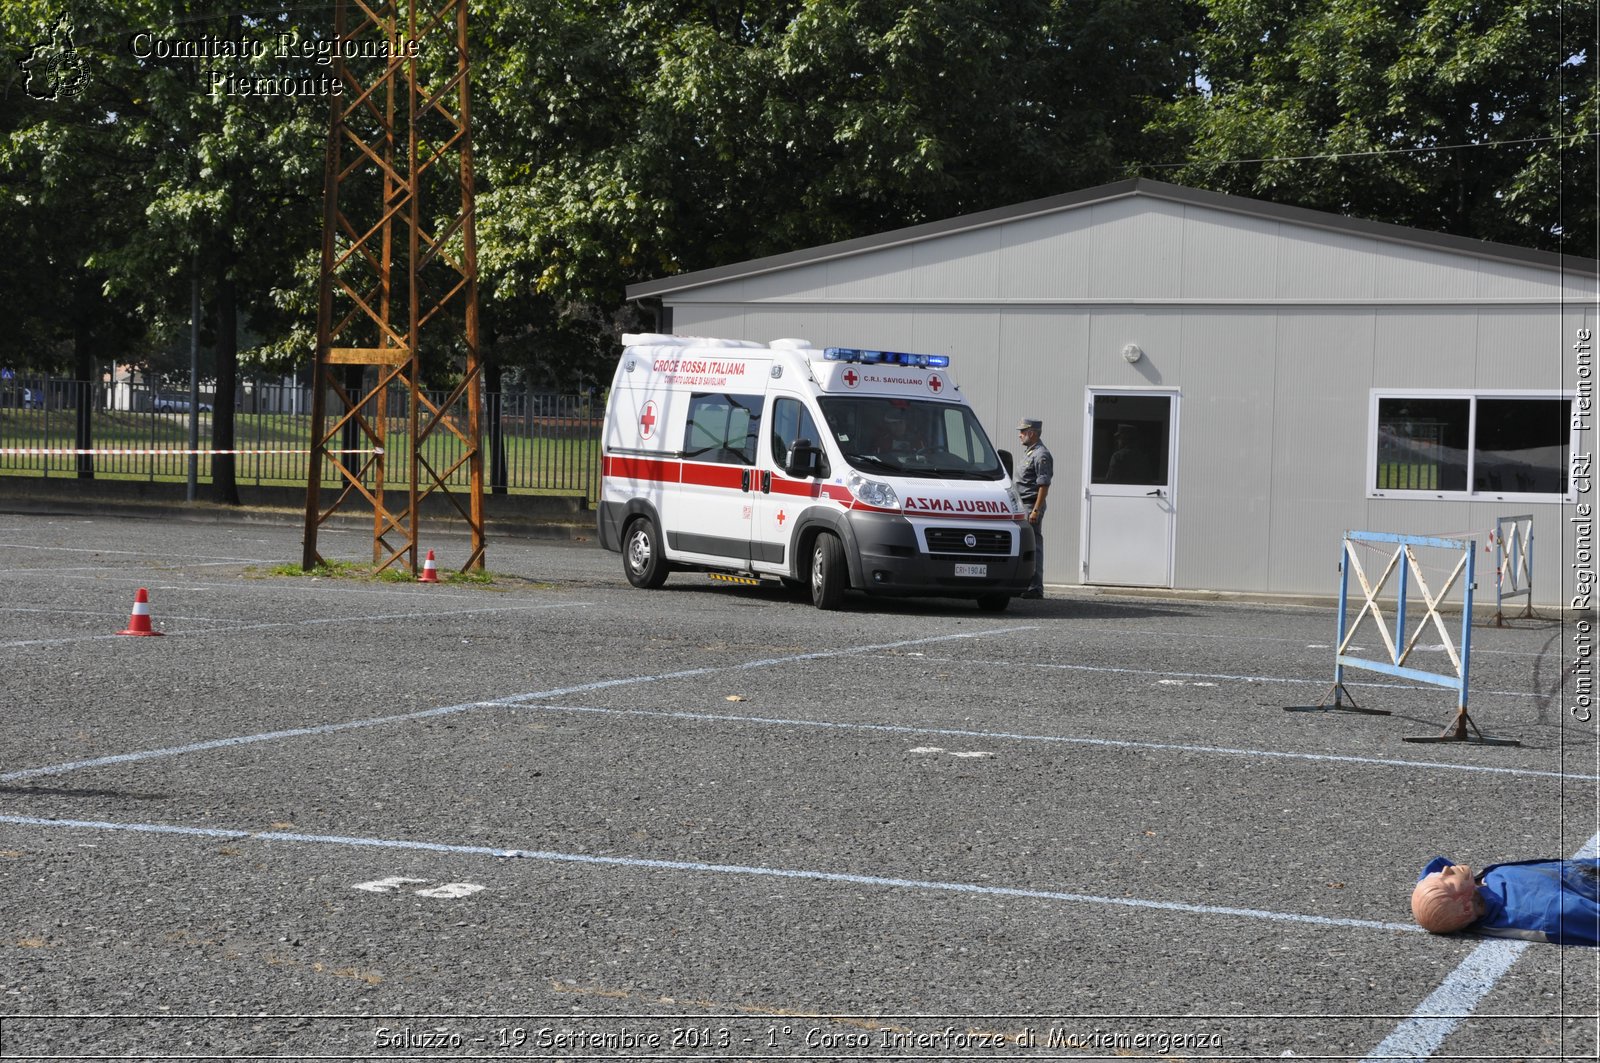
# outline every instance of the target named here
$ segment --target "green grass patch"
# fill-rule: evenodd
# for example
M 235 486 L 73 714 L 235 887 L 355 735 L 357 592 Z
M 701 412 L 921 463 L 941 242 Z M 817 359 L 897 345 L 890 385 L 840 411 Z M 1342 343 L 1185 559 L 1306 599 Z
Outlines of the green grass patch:
M 338 560 L 324 560 L 308 571 L 297 563 L 285 563 L 273 566 L 262 572 L 247 568 L 247 574 L 291 578 L 329 579 L 364 582 L 401 583 L 417 582 L 418 578 L 402 566 L 392 565 L 379 572 L 373 564 Z M 538 584 L 515 577 L 498 575 L 487 570 L 463 572 L 438 569 L 439 582 L 443 584 L 465 585 L 490 588 L 503 583 L 513 583 L 549 588 L 551 584 Z
M 1438 490 L 1439 468 L 1438 464 L 1383 462 L 1378 464 L 1376 488 L 1380 490 Z
M 286 563 L 270 567 L 266 571 L 266 575 L 295 578 L 362 579 L 371 577 L 373 572 L 371 565 L 359 565 L 353 562 L 324 560 L 308 570 L 298 563 Z
M 518 491 L 595 495 L 599 479 L 600 444 L 597 439 L 530 436 L 508 432 L 502 437 L 508 488 Z M 272 452 L 234 456 L 236 481 L 265 485 L 304 485 L 307 480 L 309 452 L 311 445 L 310 420 L 306 415 L 237 413 L 235 418 L 234 449 Z M 188 447 L 188 413 L 160 414 L 96 409 L 90 414 L 93 449 L 178 451 Z M 76 448 L 75 410 L 0 410 L 0 446 L 64 450 Z M 189 456 L 172 453 L 150 454 L 101 454 L 93 456 L 96 477 L 163 480 L 186 478 Z M 384 444 L 384 480 L 392 486 L 407 482 L 410 439 L 404 419 L 391 418 Z M 79 459 L 72 454 L 9 456 L 0 460 L 0 472 L 19 475 L 72 474 Z M 465 445 L 452 432 L 439 429 L 423 445 L 423 460 L 438 475 L 460 462 Z M 377 455 L 348 453 L 339 459 L 370 483 L 376 475 Z M 199 447 L 211 447 L 212 414 L 199 415 Z M 448 474 L 451 489 L 468 486 L 468 469 L 463 465 Z M 340 475 L 331 461 L 323 467 L 323 484 L 341 483 Z M 210 480 L 212 457 L 198 456 L 197 476 Z M 363 434 L 350 441 L 356 450 L 372 450 L 374 443 Z M 491 469 L 488 434 L 482 441 L 485 478 Z M 344 443 L 337 436 L 330 444 L 336 450 Z

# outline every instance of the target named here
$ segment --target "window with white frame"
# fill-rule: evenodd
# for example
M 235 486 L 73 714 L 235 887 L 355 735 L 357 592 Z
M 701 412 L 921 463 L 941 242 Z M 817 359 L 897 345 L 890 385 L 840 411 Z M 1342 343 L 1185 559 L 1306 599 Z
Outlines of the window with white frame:
M 1370 497 L 1511 498 L 1558 501 L 1568 498 L 1572 443 L 1571 394 L 1556 392 L 1376 391 L 1372 392 L 1372 435 L 1369 442 L 1368 493 Z

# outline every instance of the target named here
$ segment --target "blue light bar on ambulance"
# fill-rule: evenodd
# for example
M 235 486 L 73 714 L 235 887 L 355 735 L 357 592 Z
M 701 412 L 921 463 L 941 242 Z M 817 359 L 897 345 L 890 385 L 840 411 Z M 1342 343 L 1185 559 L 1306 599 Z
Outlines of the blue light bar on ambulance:
M 865 364 L 888 364 L 932 369 L 947 368 L 951 362 L 947 355 L 933 355 L 848 348 L 828 347 L 824 352 L 825 359 Z

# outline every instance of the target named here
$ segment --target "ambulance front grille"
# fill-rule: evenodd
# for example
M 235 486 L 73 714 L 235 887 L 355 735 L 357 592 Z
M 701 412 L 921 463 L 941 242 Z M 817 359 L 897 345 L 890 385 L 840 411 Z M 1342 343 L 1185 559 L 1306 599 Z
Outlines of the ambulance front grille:
M 959 556 L 984 555 L 1010 556 L 1012 544 L 1012 532 L 1008 530 L 979 530 L 944 528 L 929 528 L 925 534 L 930 554 Z M 970 536 L 972 544 L 967 544 Z

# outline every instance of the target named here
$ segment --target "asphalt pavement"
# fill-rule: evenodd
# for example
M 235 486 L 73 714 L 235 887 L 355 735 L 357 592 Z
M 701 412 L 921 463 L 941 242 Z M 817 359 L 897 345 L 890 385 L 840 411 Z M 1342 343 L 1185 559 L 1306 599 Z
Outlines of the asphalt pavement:
M 300 556 L 300 527 L 0 512 L 0 890 L 0 1057 L 424 1059 L 1594 1058 L 1598 982 L 1593 950 L 1425 934 L 1411 924 L 1406 899 L 1419 869 L 1436 854 L 1476 864 L 1579 853 L 1597 835 L 1597 724 L 1574 715 L 1570 619 L 1473 629 L 1471 712 L 1482 733 L 1520 746 L 1404 742 L 1446 729 L 1455 695 L 1370 672 L 1346 677 L 1357 703 L 1390 715 L 1283 711 L 1327 698 L 1335 617 L 1328 606 L 1208 601 L 1063 590 L 992 616 L 963 601 L 853 601 L 824 614 L 778 587 L 741 588 L 678 572 L 657 592 L 629 587 L 618 558 L 587 542 L 491 538 L 488 583 L 419 584 L 279 574 Z M 321 533 L 322 554 L 360 561 L 371 537 L 339 528 Z M 462 536 L 423 530 L 447 576 L 467 551 Z M 158 638 L 120 636 L 142 586 Z M 1442 667 L 1449 652 L 1430 634 L 1417 655 Z

